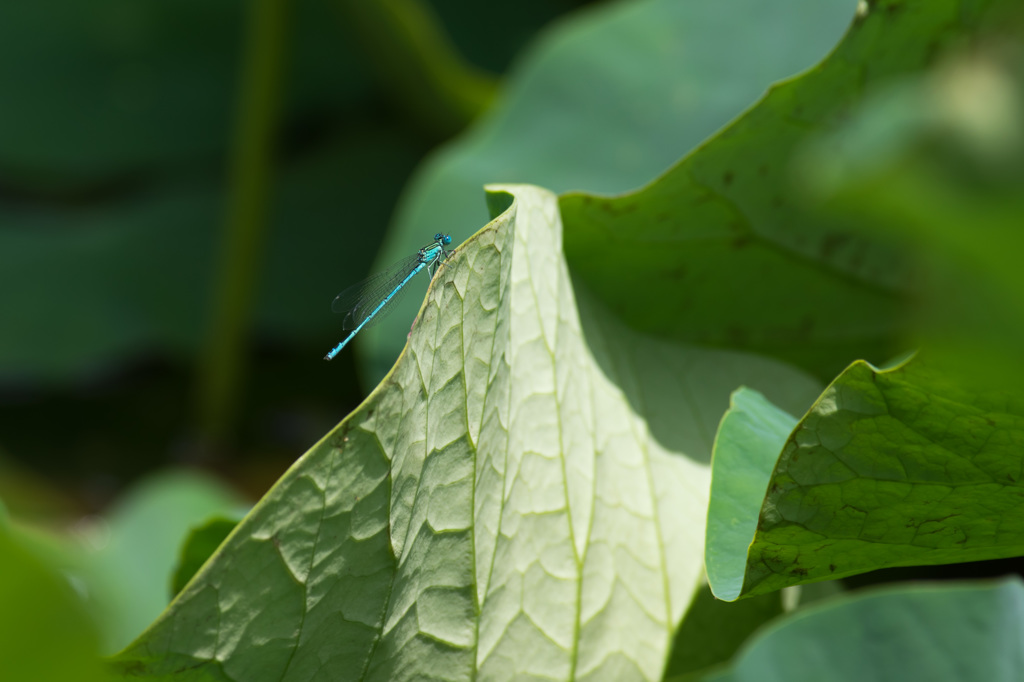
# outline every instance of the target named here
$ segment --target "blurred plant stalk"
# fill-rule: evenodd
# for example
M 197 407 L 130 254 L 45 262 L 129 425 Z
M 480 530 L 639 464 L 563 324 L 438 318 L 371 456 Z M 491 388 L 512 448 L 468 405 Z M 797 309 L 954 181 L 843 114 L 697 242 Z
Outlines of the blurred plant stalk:
M 203 447 L 218 447 L 229 439 L 240 390 L 241 369 L 246 357 L 245 339 L 252 316 L 255 279 L 262 261 L 270 186 L 272 148 L 281 102 L 281 84 L 287 27 L 286 0 L 253 0 L 248 5 L 249 13 L 243 47 L 241 78 L 237 107 L 235 133 L 231 146 L 228 170 L 226 220 L 207 334 L 200 362 L 198 382 L 198 424 Z
M 376 73 L 378 84 L 408 119 L 430 135 L 443 139 L 458 133 L 489 108 L 498 90 L 498 79 L 464 60 L 446 35 L 443 27 L 428 4 L 419 0 L 336 0 L 345 27 L 353 40 L 358 42 L 370 68 Z

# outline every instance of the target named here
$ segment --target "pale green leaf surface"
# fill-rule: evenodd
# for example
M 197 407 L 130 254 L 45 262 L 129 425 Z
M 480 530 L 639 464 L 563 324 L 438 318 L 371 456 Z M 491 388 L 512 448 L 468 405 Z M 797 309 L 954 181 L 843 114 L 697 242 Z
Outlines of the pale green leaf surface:
M 743 574 L 735 571 L 737 557 L 744 557 L 757 529 L 757 516 L 750 511 L 764 498 L 779 453 L 798 420 L 776 407 L 755 390 L 741 388 L 732 394 L 729 409 L 721 421 L 713 449 L 711 494 L 705 538 L 705 565 L 711 587 L 717 598 L 731 600 L 741 591 Z
M 895 368 L 881 371 L 864 362 L 856 362 L 834 381 L 795 428 L 782 449 L 763 501 L 750 495 L 732 512 L 742 519 L 757 518 L 757 532 L 747 554 L 737 546 L 720 558 L 720 569 L 709 576 L 722 581 L 715 594 L 729 600 L 744 594 L 757 594 L 800 583 L 841 577 L 886 567 L 953 563 L 1020 556 L 1024 551 L 1024 494 L 1022 488 L 1024 429 L 1024 403 L 1014 394 L 954 382 L 934 366 L 916 357 Z
M 493 109 L 465 134 L 433 156 L 418 172 L 400 203 L 389 245 L 378 257 L 378 269 L 411 253 L 426 237 L 439 231 L 450 232 L 457 242 L 472 232 L 486 216 L 483 204 L 465 200 L 487 182 L 527 182 L 560 192 L 575 191 L 619 193 L 645 185 L 753 104 L 772 83 L 811 67 L 835 45 L 848 25 L 856 7 L 854 0 L 782 0 L 768 4 L 755 0 L 726 0 L 712 3 L 644 0 L 606 4 L 578 13 L 542 36 L 508 77 L 505 90 Z M 375 382 L 388 370 L 404 339 L 414 306 L 407 300 L 405 307 L 355 340 L 368 361 L 364 376 Z M 640 229 L 640 223 L 632 222 L 622 228 L 627 235 Z
M 1024 677 L 1024 657 L 1020 644 L 1024 636 L 1024 586 L 1017 577 L 996 583 L 941 585 L 913 585 L 829 600 L 774 623 L 748 643 L 729 670 L 703 678 L 708 682 L 861 682 L 865 680 L 898 680 L 902 682 L 960 682 L 979 679 L 988 682 L 1014 682 Z
M 531 186 L 492 187 L 491 204 L 506 210 L 457 251 L 436 276 L 399 362 L 366 402 L 295 464 L 232 534 L 158 621 L 118 658 L 124 669 L 139 677 L 175 679 L 294 680 L 506 679 L 515 676 L 551 679 L 658 680 L 673 636 L 700 576 L 711 434 L 732 388 L 747 379 L 787 406 L 804 404 L 816 392 L 813 381 L 779 364 L 733 353 L 674 346 L 630 332 L 573 285 L 561 253 L 560 220 L 555 195 Z

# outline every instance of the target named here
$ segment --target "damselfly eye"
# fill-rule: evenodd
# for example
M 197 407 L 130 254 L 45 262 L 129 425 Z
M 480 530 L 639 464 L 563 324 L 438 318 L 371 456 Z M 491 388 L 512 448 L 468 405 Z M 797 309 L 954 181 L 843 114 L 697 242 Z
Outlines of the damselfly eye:
M 436 233 L 434 239 L 437 240 L 441 240 L 443 236 L 441 233 Z
M 445 245 L 450 244 L 452 240 L 450 235 L 444 235 L 443 238 L 443 242 Z

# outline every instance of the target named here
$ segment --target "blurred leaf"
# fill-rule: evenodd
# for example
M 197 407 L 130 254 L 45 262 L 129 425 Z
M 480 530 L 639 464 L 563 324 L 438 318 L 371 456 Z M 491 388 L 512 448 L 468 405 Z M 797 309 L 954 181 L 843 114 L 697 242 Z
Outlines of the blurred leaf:
M 7 95 L 0 119 L 0 151 L 7 182 L 30 187 L 51 183 L 102 182 L 144 168 L 151 169 L 155 161 L 176 163 L 220 150 L 227 130 L 226 105 L 232 97 L 240 3 L 221 3 L 213 12 L 202 2 L 140 4 L 117 0 L 80 3 L 67 0 L 44 0 L 32 3 L 4 3 L 0 11 L 0 88 Z
M 780 592 L 731 603 L 717 600 L 705 584 L 698 590 L 675 636 L 675 640 L 665 673 L 666 682 L 686 682 L 700 680 L 710 667 L 730 661 L 737 651 L 754 631 L 783 613 Z
M 957 358 L 965 375 L 980 375 L 1012 387 L 1024 380 L 1024 363 L 1019 350 L 1024 341 L 1024 273 L 1019 264 L 1024 248 L 1024 114 L 1024 57 L 1018 48 L 1024 36 L 1024 12 L 1017 3 L 1009 14 L 994 12 L 987 27 L 965 48 L 955 51 L 925 75 L 908 78 L 865 102 L 841 129 L 808 145 L 807 160 L 827 172 L 807 175 L 808 185 L 818 192 L 825 219 L 859 215 L 879 239 L 893 241 L 915 256 L 918 272 L 916 323 L 918 342 Z
M 882 362 L 905 348 L 914 275 L 906 252 L 881 239 L 864 225 L 871 220 L 856 212 L 827 216 L 810 208 L 807 192 L 795 182 L 792 160 L 815 135 L 842 124 L 852 108 L 869 94 L 924 69 L 984 23 L 989 1 L 938 2 L 907 1 L 862 4 L 863 10 L 843 41 L 823 63 L 804 75 L 774 86 L 761 102 L 646 189 L 620 198 L 599 199 L 569 194 L 561 201 L 566 223 L 566 251 L 575 273 L 634 328 L 692 343 L 763 353 L 793 363 L 827 380 L 857 357 Z M 658 290 L 657 305 L 637 305 L 638 291 Z
M 500 216 L 457 250 L 434 281 L 403 354 L 385 382 L 351 415 L 298 462 L 263 499 L 164 613 L 118 660 L 137 677 L 226 676 L 238 679 L 362 679 L 534 675 L 552 678 L 659 679 L 677 625 L 699 578 L 710 434 L 736 380 L 749 380 L 790 406 L 805 404 L 815 384 L 777 363 L 731 353 L 673 346 L 631 333 L 571 283 L 560 250 L 560 226 L 555 195 L 535 187 L 493 187 L 489 202 Z
M 176 562 L 178 548 L 190 527 L 212 515 L 240 509 L 244 504 L 238 497 L 210 478 L 187 472 L 163 472 L 136 485 L 111 508 L 106 516 L 80 525 L 77 536 L 85 546 L 81 575 L 92 598 L 91 608 L 102 626 L 104 651 L 111 652 L 123 647 L 141 632 L 168 604 L 168 588 Z
M 0 356 L 6 377 L 27 381 L 31 379 L 57 380 L 73 373 L 86 373 L 96 363 L 123 359 L 161 339 L 169 350 L 181 352 L 191 336 L 194 344 L 205 312 L 201 296 L 209 287 L 211 227 L 217 200 L 215 190 L 189 183 L 108 206 L 73 211 L 73 218 L 59 211 L 27 213 L 8 205 L 0 205 L 0 258 L 0 285 L 12 293 L 0 300 L 0 313 L 6 319 L 17 320 L 17 333 L 0 337 Z
M 769 679 L 790 682 L 861 682 L 865 680 L 900 680 L 906 682 L 961 682 L 965 680 L 1012 681 L 1024 678 L 1024 664 L 1020 652 L 1020 642 L 1024 636 L 1024 586 L 1016 578 L 993 584 L 917 585 L 839 598 L 796 613 L 758 634 L 728 671 L 703 678 L 708 682 L 762 682 Z
M 709 552 L 709 578 L 716 596 L 729 601 L 746 594 L 760 594 L 794 584 L 836 578 L 886 567 L 967 562 L 1024 555 L 1024 528 L 1017 521 L 1023 512 L 1020 473 L 1024 465 L 1024 404 L 1019 395 L 958 385 L 936 367 L 917 357 L 891 370 L 878 370 L 863 362 L 854 363 L 822 395 L 786 441 L 763 498 L 755 494 L 711 503 L 708 529 L 736 526 L 736 540 L 720 542 L 718 552 Z M 756 418 L 724 421 L 720 438 L 740 448 L 763 448 L 762 430 L 745 436 L 725 432 L 751 430 Z M 740 475 L 723 460 L 721 472 L 716 463 L 714 478 Z M 763 402 L 746 409 L 754 413 L 778 412 Z M 742 529 L 748 539 L 757 519 L 749 549 L 739 536 Z M 763 441 L 777 443 L 778 430 Z
M 92 620 L 66 578 L 59 575 L 13 540 L 5 523 L 0 525 L 0 658 L 4 680 L 31 680 L 41 682 L 96 682 L 111 679 L 104 674 L 99 655 L 99 640 L 96 623 Z
M 30 3 L 4 3 L 0 9 L 0 90 L 6 94 L 0 116 L 0 159 L 4 182 L 24 189 L 59 190 L 112 184 L 112 189 L 145 183 L 180 164 L 208 163 L 225 149 L 237 78 L 243 2 L 211 3 L 194 0 L 137 3 L 126 0 L 100 0 L 84 3 L 67 0 L 42 0 Z M 296 26 L 303 39 L 297 43 L 290 109 L 302 110 L 349 101 L 362 86 L 354 57 L 347 54 L 321 2 L 305 0 L 293 4 Z
M 200 525 L 192 528 L 181 548 L 179 554 L 177 566 L 173 574 L 171 586 L 171 596 L 177 595 L 238 524 L 239 518 L 216 517 L 209 519 Z
M 0 203 L 0 285 L 9 293 L 0 299 L 0 318 L 15 321 L 17 333 L 0 335 L 0 373 L 10 378 L 54 382 L 71 376 L 92 373 L 100 366 L 129 360 L 154 347 L 174 357 L 192 355 L 198 346 L 207 313 L 219 208 L 219 189 L 203 177 L 200 182 L 168 183 L 158 190 L 111 204 L 62 210 L 28 212 Z M 327 345 L 335 325 L 328 311 L 341 272 L 353 273 L 325 243 L 338 231 L 337 216 L 348 207 L 358 222 L 381 222 L 395 191 L 396 177 L 415 160 L 407 146 L 381 130 L 365 132 L 360 142 L 337 139 L 281 172 L 267 248 L 270 255 L 259 292 L 258 324 L 280 336 L 321 334 Z M 359 251 L 377 239 L 371 230 L 350 240 L 348 248 Z
M 222 5 L 160 2 L 144 6 L 113 0 L 72 8 L 65 0 L 46 0 L 43 4 L 3 5 L 0 21 L 0 45 L 0 84 L 11 98 L 0 114 L 0 288 L 0 315 L 13 331 L 0 339 L 0 375 L 6 382 L 53 383 L 75 380 L 155 352 L 177 359 L 194 355 L 206 324 L 223 198 L 220 167 L 235 90 L 240 12 Z M 272 201 L 273 220 L 255 328 L 276 339 L 307 338 L 334 329 L 328 306 L 340 274 L 353 272 L 330 246 L 341 243 L 356 253 L 376 250 L 380 226 L 388 218 L 399 187 L 422 151 L 422 142 L 386 123 L 382 124 L 355 58 L 337 38 L 337 16 L 320 0 L 302 0 L 290 6 L 294 39 L 287 84 L 287 143 Z M 105 80 L 137 69 L 144 76 L 131 82 L 153 97 L 131 92 L 146 101 L 145 112 L 108 101 Z M 46 75 L 51 63 L 58 75 L 47 79 L 24 64 L 34 64 Z M 345 123 L 327 125 L 344 106 Z M 367 265 L 356 259 L 357 275 Z
M 472 200 L 487 182 L 530 182 L 561 192 L 575 190 L 603 193 L 619 193 L 645 184 L 754 103 L 770 84 L 810 67 L 832 48 L 849 22 L 856 4 L 853 0 L 790 0 L 768 4 L 751 0 L 710 3 L 645 0 L 607 4 L 580 12 L 542 36 L 510 76 L 498 105 L 463 137 L 434 155 L 420 170 L 401 202 L 388 245 L 377 258 L 380 269 L 406 255 L 437 231 L 450 232 L 458 242 L 486 218 L 483 203 Z M 357 345 L 366 358 L 364 376 L 371 385 L 386 373 L 401 347 L 415 309 L 409 302 L 379 325 L 362 333 Z

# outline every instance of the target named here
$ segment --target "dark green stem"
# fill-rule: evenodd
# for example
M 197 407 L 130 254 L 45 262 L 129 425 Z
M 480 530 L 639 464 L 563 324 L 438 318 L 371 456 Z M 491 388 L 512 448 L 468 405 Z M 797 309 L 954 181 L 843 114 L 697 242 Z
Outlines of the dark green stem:
M 286 0 L 250 0 L 247 4 L 249 14 L 243 50 L 242 75 L 236 113 L 236 127 L 229 160 L 226 217 L 221 254 L 216 276 L 212 311 L 199 374 L 199 424 L 202 436 L 210 446 L 222 443 L 231 431 L 240 385 L 241 371 L 246 354 L 246 336 L 251 322 L 253 291 L 262 257 L 271 171 L 271 154 L 280 101 L 280 85 L 284 57 Z

